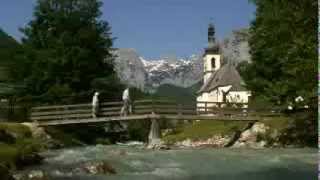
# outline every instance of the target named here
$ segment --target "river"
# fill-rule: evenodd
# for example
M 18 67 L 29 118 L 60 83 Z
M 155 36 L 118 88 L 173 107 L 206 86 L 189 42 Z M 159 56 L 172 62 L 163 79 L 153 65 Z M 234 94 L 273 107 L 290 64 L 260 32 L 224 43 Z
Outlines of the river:
M 142 146 L 134 146 L 114 145 L 106 146 L 99 145 L 51 151 L 43 153 L 46 158 L 42 165 L 31 167 L 31 169 L 41 169 L 48 173 L 53 180 L 106 180 L 165 180 L 169 179 L 184 180 L 278 180 L 308 180 L 317 179 L 318 168 L 317 163 L 318 157 L 316 149 L 263 149 L 259 150 L 247 149 L 190 149 L 162 150 L 157 151 L 144 149 Z M 115 168 L 117 174 L 113 175 L 93 175 L 72 171 L 89 161 L 106 161 Z

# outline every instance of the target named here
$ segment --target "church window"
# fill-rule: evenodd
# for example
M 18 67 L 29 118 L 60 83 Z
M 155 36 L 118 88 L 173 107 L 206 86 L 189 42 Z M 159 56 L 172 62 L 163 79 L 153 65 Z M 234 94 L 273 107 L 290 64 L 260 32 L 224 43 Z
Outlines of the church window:
M 211 66 L 212 70 L 215 69 L 216 65 L 215 67 L 215 58 L 212 58 L 211 61 Z

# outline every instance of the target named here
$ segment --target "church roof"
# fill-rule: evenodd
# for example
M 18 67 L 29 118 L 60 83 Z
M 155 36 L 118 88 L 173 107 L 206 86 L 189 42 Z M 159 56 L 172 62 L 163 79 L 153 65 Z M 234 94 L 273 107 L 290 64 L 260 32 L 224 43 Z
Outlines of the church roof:
M 204 84 L 198 92 L 198 93 L 209 92 L 214 89 L 219 87 L 224 86 L 232 85 L 230 91 L 246 91 L 247 89 L 242 85 L 243 83 L 243 81 L 237 70 L 235 68 L 231 63 L 228 63 L 220 68 L 220 69 L 214 72 L 209 78 L 206 83 L 207 84 Z

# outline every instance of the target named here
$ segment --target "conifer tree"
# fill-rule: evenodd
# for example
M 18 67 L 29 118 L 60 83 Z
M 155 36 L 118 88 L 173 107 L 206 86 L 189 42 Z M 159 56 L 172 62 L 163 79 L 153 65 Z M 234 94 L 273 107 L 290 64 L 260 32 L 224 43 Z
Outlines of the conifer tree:
M 22 30 L 24 37 L 22 41 L 25 52 L 23 58 L 20 59 L 20 64 L 23 64 L 25 69 L 18 73 L 23 74 L 23 80 L 27 88 L 26 93 L 38 96 L 56 96 L 57 99 L 60 95 L 82 94 L 87 94 L 93 90 L 93 84 L 99 79 L 108 79 L 113 81 L 115 75 L 112 63 L 112 41 L 109 23 L 100 19 L 102 14 L 100 10 L 102 2 L 98 0 L 38 0 L 35 7 L 33 19 Z

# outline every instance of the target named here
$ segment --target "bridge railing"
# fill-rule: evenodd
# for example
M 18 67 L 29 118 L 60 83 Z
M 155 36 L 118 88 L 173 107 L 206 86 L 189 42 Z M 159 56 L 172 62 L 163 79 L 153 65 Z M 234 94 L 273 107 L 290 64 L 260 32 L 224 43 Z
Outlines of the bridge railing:
M 45 121 L 52 120 L 56 120 L 77 119 L 88 119 L 92 117 L 92 108 L 91 104 L 75 104 L 73 105 L 66 105 L 44 106 L 36 107 L 32 108 L 31 113 L 31 120 L 36 121 L 47 120 Z M 112 116 L 119 116 L 122 105 L 122 102 L 104 102 L 100 104 L 99 112 L 99 116 L 105 116 L 103 117 Z
M 248 108 L 246 104 L 234 103 L 225 104 L 227 103 L 198 102 L 193 104 L 184 104 L 178 103 L 174 101 L 152 100 L 137 100 L 132 103 L 132 113 L 127 116 L 140 115 L 156 114 L 161 115 L 177 115 L 181 116 L 186 115 L 195 115 L 218 116 L 276 116 L 281 114 L 280 110 L 274 109 L 258 109 Z M 44 106 L 36 107 L 32 108 L 31 113 L 30 119 L 34 121 L 68 120 L 85 119 L 92 119 L 92 107 L 89 103 L 87 104 L 82 104 L 66 105 Z M 124 102 L 100 102 L 98 117 L 119 117 Z
M 142 101 L 135 101 L 133 104 L 133 114 L 149 114 L 153 113 L 158 114 L 185 114 L 183 115 L 190 114 L 197 114 L 196 107 L 197 106 L 193 105 L 181 104 L 174 101 L 153 100 L 144 100 Z

